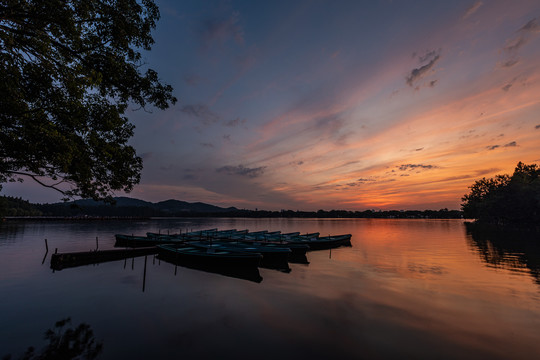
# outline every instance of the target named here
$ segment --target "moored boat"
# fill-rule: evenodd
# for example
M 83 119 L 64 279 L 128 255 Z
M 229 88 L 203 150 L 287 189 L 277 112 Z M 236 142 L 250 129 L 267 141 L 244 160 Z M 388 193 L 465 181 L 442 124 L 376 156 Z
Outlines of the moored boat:
M 343 246 L 352 246 L 350 241 L 352 236 L 351 234 L 343 234 L 343 235 L 316 237 L 309 238 L 303 237 L 294 238 L 287 241 L 288 243 L 293 244 L 303 244 L 309 246 L 310 250 L 314 250 L 329 249 L 338 247 Z
M 207 249 L 223 250 L 240 252 L 257 253 L 262 255 L 261 266 L 275 268 L 288 268 L 288 263 L 289 257 L 292 252 L 289 248 L 285 247 L 269 246 L 262 244 L 252 244 L 239 242 L 221 241 L 203 241 L 201 242 L 189 242 L 188 245 Z

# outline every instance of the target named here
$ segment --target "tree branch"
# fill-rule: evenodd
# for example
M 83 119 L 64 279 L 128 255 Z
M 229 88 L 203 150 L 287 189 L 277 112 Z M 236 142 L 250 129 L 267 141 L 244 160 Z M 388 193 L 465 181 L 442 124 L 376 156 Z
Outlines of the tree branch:
M 28 173 L 16 171 L 8 171 L 6 172 L 14 175 L 25 176 L 26 176 L 31 178 L 39 184 L 45 187 L 53 189 L 59 192 L 63 195 L 67 195 L 66 191 L 64 191 L 56 187 L 58 185 L 66 181 L 67 180 L 63 180 L 57 183 L 51 185 L 47 184 L 37 178 L 40 175 Z

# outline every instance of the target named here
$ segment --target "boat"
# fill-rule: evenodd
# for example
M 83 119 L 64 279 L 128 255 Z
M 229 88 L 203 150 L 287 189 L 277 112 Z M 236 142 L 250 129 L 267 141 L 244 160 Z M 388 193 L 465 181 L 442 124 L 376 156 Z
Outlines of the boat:
M 233 251 L 224 249 L 204 248 L 187 245 L 178 247 L 173 245 L 158 245 L 159 253 L 162 257 L 171 259 L 183 264 L 189 264 L 213 266 L 220 267 L 258 267 L 262 258 L 261 253 L 256 253 Z
M 300 245 L 301 244 L 308 245 L 311 250 L 316 250 L 336 248 L 342 246 L 352 246 L 350 241 L 352 236 L 351 234 L 344 234 L 342 235 L 331 236 L 317 237 L 300 237 L 294 238 L 287 240 L 287 243 Z
M 247 236 L 243 238 L 240 238 L 236 241 L 248 242 L 254 244 L 264 243 L 265 244 L 274 244 L 277 246 L 284 246 L 290 248 L 294 253 L 295 249 L 300 252 L 303 247 L 304 253 L 308 250 L 314 250 L 329 249 L 344 246 L 351 246 L 351 234 L 319 237 L 319 233 L 313 233 L 311 234 L 301 235 L 289 238 L 286 240 L 273 240 L 263 239 L 255 240 Z
M 289 269 L 288 262 L 290 256 L 292 252 L 289 248 L 281 246 L 277 246 L 262 244 L 252 244 L 239 242 L 221 241 L 212 241 L 190 242 L 187 245 L 197 247 L 208 249 L 223 250 L 240 252 L 257 253 L 262 255 L 260 266 L 275 269 Z

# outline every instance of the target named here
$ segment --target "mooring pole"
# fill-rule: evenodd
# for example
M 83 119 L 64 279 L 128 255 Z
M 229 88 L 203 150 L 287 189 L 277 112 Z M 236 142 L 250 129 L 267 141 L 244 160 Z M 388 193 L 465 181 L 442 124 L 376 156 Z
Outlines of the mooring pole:
M 178 256 L 178 252 L 177 250 L 179 249 L 176 249 L 175 254 L 175 277 L 177 274 L 177 270 Z
M 43 265 L 47 256 L 48 252 L 48 248 L 47 239 L 45 239 L 46 252 L 44 256 L 42 261 L 42 265 Z
M 144 293 L 145 289 L 146 274 L 147 260 L 147 256 L 145 256 L 144 268 L 143 275 L 143 286 L 142 290 Z

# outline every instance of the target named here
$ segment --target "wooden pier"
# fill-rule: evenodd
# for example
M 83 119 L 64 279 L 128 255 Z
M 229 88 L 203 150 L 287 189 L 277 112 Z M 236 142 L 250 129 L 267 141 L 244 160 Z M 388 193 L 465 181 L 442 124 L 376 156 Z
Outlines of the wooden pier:
M 150 247 L 127 249 L 97 250 L 82 252 L 60 253 L 51 254 L 51 268 L 54 270 L 61 270 L 66 268 L 99 263 L 119 260 L 152 254 L 156 254 L 159 249 L 155 246 Z

